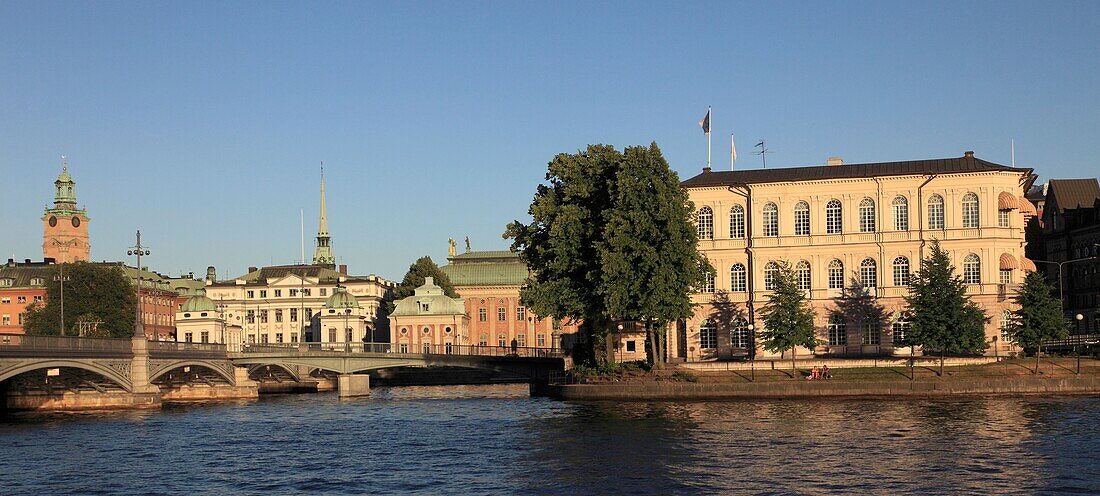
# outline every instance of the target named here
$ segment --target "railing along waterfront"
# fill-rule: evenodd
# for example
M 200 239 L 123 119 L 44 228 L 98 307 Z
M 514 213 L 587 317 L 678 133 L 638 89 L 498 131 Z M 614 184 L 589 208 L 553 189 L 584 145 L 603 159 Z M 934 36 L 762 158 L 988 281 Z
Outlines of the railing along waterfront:
M 404 347 L 390 343 L 364 343 L 301 342 L 297 343 L 275 343 L 247 344 L 240 345 L 240 353 L 307 353 L 311 352 L 352 353 L 372 353 L 421 356 L 426 355 L 496 356 L 533 358 L 540 357 L 562 357 L 563 353 L 552 348 L 466 345 L 454 345 L 444 344 L 440 345 L 416 346 L 409 345 Z
M 227 354 L 227 348 L 225 344 L 161 341 L 148 341 L 148 348 L 151 355 L 170 356 L 203 357 L 225 357 Z
M 0 354 L 24 353 L 33 352 L 46 352 L 55 354 L 76 353 L 98 353 L 127 354 L 132 352 L 130 339 L 94 338 L 70 336 L 45 336 L 18 334 L 0 334 Z
M 1049 340 L 1043 342 L 1042 347 L 1044 350 L 1063 349 L 1073 348 L 1079 346 L 1084 347 L 1100 345 L 1100 334 L 1077 334 L 1075 335 L 1069 335 L 1066 339 L 1058 340 Z

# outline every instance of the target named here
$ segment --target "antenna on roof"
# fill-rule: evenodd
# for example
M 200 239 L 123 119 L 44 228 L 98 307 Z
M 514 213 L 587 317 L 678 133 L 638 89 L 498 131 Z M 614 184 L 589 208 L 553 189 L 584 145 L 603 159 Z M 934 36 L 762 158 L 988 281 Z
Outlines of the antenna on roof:
M 1015 168 L 1015 158 L 1014 143 L 1014 139 L 1011 139 L 1010 143 L 1011 153 L 1011 166 Z
M 765 141 L 762 137 L 755 146 L 756 147 L 760 148 L 760 151 L 754 152 L 756 154 L 761 156 L 763 164 L 763 168 L 766 169 L 766 154 L 774 153 L 775 152 L 765 147 Z

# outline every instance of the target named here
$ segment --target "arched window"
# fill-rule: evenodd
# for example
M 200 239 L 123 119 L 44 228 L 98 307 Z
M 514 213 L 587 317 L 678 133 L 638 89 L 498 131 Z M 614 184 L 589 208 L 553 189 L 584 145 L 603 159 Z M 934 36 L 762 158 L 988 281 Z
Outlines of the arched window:
M 1011 332 L 1012 322 L 1012 312 L 1003 309 L 1000 316 L 1001 320 L 1000 325 L 1000 330 L 1001 340 L 1004 342 L 1012 342 Z
M 703 321 L 700 325 L 699 332 L 699 341 L 700 349 L 713 349 L 717 348 L 717 329 L 713 323 L 708 319 Z
M 875 260 L 871 258 L 865 258 L 860 265 L 860 282 L 863 287 L 868 288 L 873 288 L 877 287 L 877 265 Z
M 736 239 L 745 237 L 745 214 L 744 207 L 740 205 L 735 205 L 731 208 L 730 215 L 730 237 Z
M 928 229 L 941 230 L 945 228 L 944 219 L 944 201 L 943 197 L 937 194 L 933 194 L 928 201 Z
M 731 268 L 730 274 L 731 282 L 731 291 L 738 292 L 743 292 L 747 290 L 746 266 L 740 263 L 736 263 Z
M 864 198 L 859 205 L 859 216 L 860 232 L 876 232 L 875 201 L 869 198 Z
M 910 264 L 908 258 L 903 256 L 897 256 L 893 262 L 893 285 L 903 287 L 908 286 L 910 277 Z
M 980 258 L 975 253 L 970 253 L 964 258 L 963 265 L 963 279 L 966 284 L 981 284 L 980 263 Z
M 811 270 L 809 262 L 804 260 L 798 262 L 796 265 L 796 272 L 799 290 L 808 291 L 811 289 Z
M 713 213 L 710 207 L 705 206 L 697 212 L 697 231 L 699 239 L 713 239 Z
M 733 322 L 731 330 L 731 343 L 734 348 L 748 349 L 751 345 L 751 335 L 749 331 L 747 322 L 743 317 L 738 317 Z
M 908 203 L 907 198 L 899 195 L 893 199 L 892 203 L 894 218 L 894 229 L 897 231 L 907 231 L 909 228 Z
M 487 346 L 488 339 L 488 335 L 485 333 L 481 333 L 479 337 L 479 345 L 482 346 Z
M 831 346 L 845 346 L 847 343 L 846 328 L 846 324 L 842 315 L 836 314 L 831 314 L 827 324 L 828 344 Z
M 762 218 L 763 222 L 763 236 L 778 236 L 778 231 L 779 219 L 777 205 L 771 202 L 769 202 L 764 205 Z
M 794 229 L 795 235 L 810 235 L 810 213 L 809 204 L 804 201 L 799 201 L 794 208 Z
M 826 234 L 838 234 L 842 232 L 842 206 L 840 201 L 836 199 L 831 199 L 826 205 Z
M 978 228 L 980 224 L 979 205 L 977 194 L 970 192 L 962 197 L 962 205 L 963 227 L 966 228 Z
M 507 341 L 506 336 L 505 334 L 498 334 L 498 347 L 502 348 L 507 346 L 508 345 Z
M 778 274 L 778 265 L 775 261 L 766 263 L 764 270 L 764 280 L 765 290 L 774 290 L 776 285 L 776 278 Z
M 902 315 L 899 313 L 892 324 L 892 343 L 896 346 L 902 345 L 911 327 L 909 321 Z
M 828 289 L 839 290 L 844 288 L 844 271 L 843 264 L 839 259 L 834 259 L 828 263 Z

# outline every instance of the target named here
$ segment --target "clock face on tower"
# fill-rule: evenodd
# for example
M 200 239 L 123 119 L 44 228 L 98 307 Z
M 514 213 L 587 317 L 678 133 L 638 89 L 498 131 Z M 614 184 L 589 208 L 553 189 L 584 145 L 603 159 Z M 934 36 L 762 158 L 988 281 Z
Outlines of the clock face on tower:
M 56 216 L 51 216 L 48 220 L 50 227 L 56 227 L 57 223 L 57 219 Z
M 71 221 L 74 228 L 76 228 L 80 226 L 80 222 L 81 222 L 79 217 L 74 216 Z

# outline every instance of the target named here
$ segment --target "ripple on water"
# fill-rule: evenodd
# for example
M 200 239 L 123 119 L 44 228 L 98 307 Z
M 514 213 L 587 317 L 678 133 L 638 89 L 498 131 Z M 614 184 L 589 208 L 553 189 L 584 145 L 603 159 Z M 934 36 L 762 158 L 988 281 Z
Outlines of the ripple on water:
M 370 397 L 347 402 L 332 394 L 265 397 L 255 402 L 174 406 L 155 412 L 105 412 L 90 414 L 21 414 L 0 418 L 0 472 L 6 474 L 2 494 L 261 494 L 439 494 L 598 494 L 757 493 L 765 494 L 1098 493 L 1100 483 L 1100 398 L 984 398 L 941 401 L 748 401 L 677 403 L 602 403 L 560 402 L 528 397 L 526 386 L 467 387 L 377 388 Z

